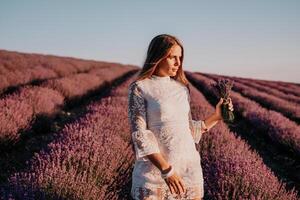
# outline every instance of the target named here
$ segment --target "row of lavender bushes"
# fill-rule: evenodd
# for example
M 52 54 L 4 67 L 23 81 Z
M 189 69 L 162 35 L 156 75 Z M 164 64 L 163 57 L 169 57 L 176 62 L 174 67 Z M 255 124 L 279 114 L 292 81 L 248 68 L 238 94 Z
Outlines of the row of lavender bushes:
M 255 83 L 263 85 L 273 89 L 274 90 L 280 91 L 286 94 L 287 95 L 291 95 L 295 96 L 300 97 L 300 85 L 296 83 L 293 83 L 278 81 L 262 80 L 258 79 L 246 78 L 231 76 L 223 76 L 222 74 L 222 77 L 229 78 L 234 78 L 250 82 L 255 82 Z
M 282 113 L 283 115 L 300 124 L 300 108 L 299 104 L 287 101 L 271 94 L 268 91 L 267 93 L 252 87 L 251 87 L 239 82 L 235 82 L 233 88 L 231 88 L 244 96 L 257 102 L 261 105 L 269 109 Z M 220 76 L 212 75 L 206 75 L 216 81 L 219 77 Z
M 10 143 L 14 143 L 18 141 L 20 137 L 20 133 L 22 130 L 29 129 L 35 119 L 39 115 L 43 115 L 52 116 L 64 103 L 64 97 L 57 91 L 48 88 L 44 88 L 36 86 L 26 86 L 17 92 L 2 99 L 0 99 L 0 138 L 1 144 L 9 145 Z
M 287 101 L 294 102 L 292 103 L 300 104 L 300 97 L 292 94 L 287 94 L 278 90 L 261 83 L 256 81 L 257 80 L 246 80 L 239 78 L 230 78 L 236 82 L 239 82 L 246 85 L 254 88 L 261 91 L 269 93 L 271 95 L 278 97 Z
M 280 82 L 278 83 L 284 87 L 289 87 L 294 89 L 298 91 L 299 91 L 300 87 L 300 83 L 296 83 L 284 82 Z
M 300 127 L 295 122 L 290 120 L 284 116 L 280 113 L 264 108 L 257 103 L 247 98 L 236 92 L 232 91 L 231 94 L 232 99 L 237 112 L 252 124 L 253 128 L 257 129 L 266 134 L 275 142 L 293 151 L 296 155 L 300 155 Z M 200 86 L 205 93 L 214 97 L 214 93 L 212 93 L 212 88 L 211 84 L 215 83 L 214 80 L 199 74 L 195 74 L 187 73 L 188 77 Z
M 289 84 L 285 83 L 287 84 L 282 83 L 272 82 L 263 80 L 259 80 L 260 83 L 263 84 L 267 85 L 274 88 L 277 88 L 282 91 L 286 93 L 287 94 L 293 94 L 299 97 L 300 97 L 300 86 L 295 84 Z
M 76 73 L 85 72 L 93 68 L 102 67 L 113 66 L 117 67 L 121 64 L 116 63 L 90 60 L 86 60 L 77 58 L 69 57 L 64 57 L 51 55 L 35 54 L 15 52 L 3 50 L 0 50 L 0 74 L 4 75 L 9 72 L 12 72 L 20 70 L 29 69 L 38 66 L 44 67 L 44 68 L 53 70 L 58 76 L 62 77 Z
M 130 174 L 134 160 L 134 156 L 132 147 L 126 108 L 128 103 L 127 94 L 128 87 L 131 80 L 129 79 L 119 87 L 113 90 L 111 95 L 89 105 L 87 113 L 76 121 L 69 124 L 59 133 L 57 138 L 53 142 L 48 145 L 47 149 L 35 155 L 30 162 L 26 171 L 12 175 L 7 186 L 2 188 L 2 196 L 6 199 L 9 197 L 13 199 L 74 199 L 88 199 L 92 200 L 105 199 L 129 199 Z
M 29 54 L 13 52 L 5 51 L 0 49 L 0 93 L 4 92 L 8 88 L 26 84 L 30 83 L 34 81 L 39 81 L 54 78 L 69 76 L 73 74 L 85 72 L 92 70 L 92 69 L 107 68 L 115 67 L 120 69 L 124 67 L 124 65 L 113 63 L 94 61 L 85 60 L 73 58 L 53 56 L 36 54 Z M 134 67 L 129 65 L 126 67 Z
M 122 68 L 116 67 L 105 68 L 93 69 L 87 73 L 81 73 L 70 76 L 65 77 L 58 79 L 52 79 L 45 82 L 41 86 L 50 88 L 59 91 L 63 96 L 69 100 L 79 97 L 85 94 L 90 91 L 97 89 L 101 86 L 105 86 L 105 84 L 111 84 L 114 80 L 123 75 L 133 68 L 123 66 Z
M 205 199 L 230 200 L 233 199 L 251 199 L 255 200 L 264 199 L 279 199 L 284 200 L 293 199 L 297 199 L 297 194 L 293 191 L 286 191 L 284 183 L 280 182 L 269 168 L 267 168 L 262 159 L 256 152 L 251 151 L 249 146 L 239 137 L 236 137 L 228 128 L 225 123 L 220 122 L 208 132 L 203 135 L 199 144 L 197 147 L 200 152 L 204 178 Z M 215 108 L 211 106 L 202 94 L 193 87 L 191 89 L 191 107 L 193 119 L 204 119 L 214 112 Z
M 29 130 L 32 124 L 38 116 L 44 116 L 51 117 L 55 115 L 58 110 L 60 110 L 66 101 L 83 96 L 96 89 L 106 86 L 119 77 L 130 71 L 133 68 L 129 67 L 117 68 L 117 69 L 113 67 L 109 68 L 93 70 L 92 73 L 81 73 L 62 78 L 59 78 L 47 81 L 40 86 L 27 86 L 12 94 L 6 96 L 0 100 L 0 140 L 4 143 L 16 143 L 20 137 L 20 132 L 23 130 Z
M 291 82 L 281 81 L 274 81 L 283 86 L 291 87 L 290 86 L 294 88 L 298 88 L 299 90 L 300 86 L 300 83 Z

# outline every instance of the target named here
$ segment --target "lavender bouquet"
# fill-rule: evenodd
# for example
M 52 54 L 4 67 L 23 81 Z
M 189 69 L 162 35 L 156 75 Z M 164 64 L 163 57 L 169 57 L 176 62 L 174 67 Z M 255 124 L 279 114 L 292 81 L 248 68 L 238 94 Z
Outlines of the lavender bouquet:
M 234 116 L 233 111 L 229 110 L 229 102 L 230 92 L 233 85 L 233 81 L 228 79 L 218 79 L 217 83 L 216 83 L 212 85 L 214 90 L 215 91 L 213 91 L 218 98 L 223 98 L 223 102 L 221 108 L 223 120 L 226 123 L 232 123 L 234 120 Z

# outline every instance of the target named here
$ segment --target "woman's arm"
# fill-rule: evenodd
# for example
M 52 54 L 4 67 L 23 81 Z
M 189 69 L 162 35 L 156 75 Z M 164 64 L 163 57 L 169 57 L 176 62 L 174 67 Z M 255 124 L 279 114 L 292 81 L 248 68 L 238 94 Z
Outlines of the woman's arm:
M 191 132 L 192 135 L 196 144 L 198 144 L 203 134 L 207 132 L 220 121 L 223 120 L 221 112 L 221 106 L 223 102 L 223 100 L 221 97 L 216 107 L 215 113 L 214 113 L 204 120 L 193 120 L 192 117 L 191 112 L 191 108 L 189 111 L 189 121 Z M 230 97 L 229 100 L 229 108 L 232 112 L 233 110 L 233 105 Z M 189 93 L 187 89 L 188 101 L 190 105 L 191 103 L 191 99 Z
M 214 126 L 220 121 L 223 119 L 221 111 L 221 106 L 223 102 L 223 98 L 220 98 L 220 99 L 216 106 L 216 110 L 215 113 L 214 113 L 206 119 L 204 121 L 206 128 L 210 129 Z M 231 98 L 229 98 L 229 110 L 234 111 L 233 106 Z
M 146 117 L 146 109 L 145 100 L 141 89 L 135 81 L 129 86 L 128 97 L 128 116 L 131 129 L 131 134 L 135 152 L 136 159 L 144 159 L 144 157 L 150 154 L 157 153 L 161 153 L 158 144 L 157 139 L 153 132 L 147 128 Z
M 164 173 L 169 169 L 170 165 L 165 159 L 162 155 L 161 153 L 152 153 L 154 154 L 147 155 L 147 158 L 163 173 Z
M 221 120 L 216 113 L 214 113 L 206 119 L 204 121 L 205 126 L 208 130 L 212 128 L 214 126 Z
M 171 175 L 167 178 L 165 178 L 165 181 L 169 188 L 169 189 L 173 195 L 175 193 L 179 194 L 182 194 L 186 192 L 186 189 L 185 184 L 182 179 L 177 173 L 175 170 L 172 175 Z M 154 154 L 147 155 L 147 157 L 163 174 L 168 173 L 171 169 L 171 167 L 174 168 L 170 165 L 169 165 L 163 157 L 161 153 L 152 153 Z
M 135 149 L 136 157 L 138 159 L 143 157 L 147 157 L 159 170 L 163 172 L 171 166 L 168 163 L 160 152 L 157 141 L 155 136 L 151 130 L 147 129 L 146 118 L 146 107 L 144 98 L 141 90 L 137 84 L 134 83 L 130 85 L 129 89 L 128 100 L 129 98 L 128 112 L 129 120 L 131 127 L 132 138 Z

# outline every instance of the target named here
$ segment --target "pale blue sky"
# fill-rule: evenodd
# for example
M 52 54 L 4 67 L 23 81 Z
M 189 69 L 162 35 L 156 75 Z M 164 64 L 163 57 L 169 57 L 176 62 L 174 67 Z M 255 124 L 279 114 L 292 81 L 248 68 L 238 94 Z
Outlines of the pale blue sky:
M 117 62 L 124 64 L 133 64 L 141 66 L 145 58 L 148 44 L 156 34 L 167 33 L 177 36 L 183 43 L 185 50 L 184 66 L 186 70 L 264 79 L 300 82 L 300 0 L 252 0 L 247 1 L 237 0 L 203 1 L 199 0 L 191 1 L 173 1 L 153 0 L 119 1 L 111 0 L 107 1 L 77 0 L 43 0 L 0 0 L 0 49 L 67 56 L 98 60 Z

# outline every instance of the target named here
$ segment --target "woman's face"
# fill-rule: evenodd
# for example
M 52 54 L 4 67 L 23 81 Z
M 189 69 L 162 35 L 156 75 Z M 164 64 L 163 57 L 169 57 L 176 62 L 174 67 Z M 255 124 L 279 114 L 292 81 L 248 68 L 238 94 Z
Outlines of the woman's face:
M 181 64 L 180 58 L 182 57 L 182 51 L 180 46 L 178 45 L 174 45 L 171 49 L 169 54 L 166 58 L 161 61 L 157 67 L 155 72 L 153 73 L 159 76 L 175 76 Z

